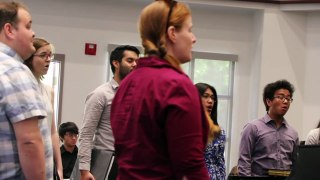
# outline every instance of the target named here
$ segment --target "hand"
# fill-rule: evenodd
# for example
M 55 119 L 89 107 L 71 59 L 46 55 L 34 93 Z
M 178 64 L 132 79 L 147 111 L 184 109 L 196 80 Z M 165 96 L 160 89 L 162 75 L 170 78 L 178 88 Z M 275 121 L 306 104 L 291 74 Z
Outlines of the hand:
M 63 172 L 58 170 L 57 172 L 60 180 L 61 180 L 65 179 L 63 177 Z
M 85 170 L 80 170 L 81 176 L 81 180 L 95 180 L 94 176 L 89 172 L 91 171 Z

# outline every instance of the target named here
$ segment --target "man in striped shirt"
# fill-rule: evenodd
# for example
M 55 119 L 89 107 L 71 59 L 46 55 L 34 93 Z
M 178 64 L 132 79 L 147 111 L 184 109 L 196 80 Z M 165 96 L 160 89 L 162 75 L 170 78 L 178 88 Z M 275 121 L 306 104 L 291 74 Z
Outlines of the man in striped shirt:
M 52 179 L 53 174 L 52 159 L 52 147 L 47 122 L 42 119 L 46 116 L 46 113 L 42 98 L 39 93 L 38 84 L 31 72 L 21 61 L 31 56 L 35 51 L 33 44 L 34 33 L 31 28 L 32 20 L 30 15 L 26 8 L 21 4 L 13 2 L 0 2 L 0 150 L 0 179 L 35 179 L 39 180 Z

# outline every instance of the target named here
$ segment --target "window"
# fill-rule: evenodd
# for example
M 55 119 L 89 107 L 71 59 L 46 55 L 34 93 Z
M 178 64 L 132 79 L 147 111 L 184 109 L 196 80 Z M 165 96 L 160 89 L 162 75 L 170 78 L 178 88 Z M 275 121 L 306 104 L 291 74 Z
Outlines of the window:
M 234 69 L 235 63 L 238 57 L 236 55 L 226 54 L 209 53 L 199 52 L 193 52 L 193 60 L 190 62 L 182 65 L 183 70 L 186 72 L 194 83 L 195 84 L 201 82 L 214 86 L 217 91 L 218 97 L 218 123 L 226 132 L 225 158 L 226 166 L 226 173 L 230 172 L 229 171 L 230 146 L 231 128 L 231 122 L 233 94 Z
M 51 61 L 49 68 L 47 73 L 42 81 L 43 83 L 48 85 L 51 86 L 54 92 L 54 112 L 55 122 L 56 128 L 61 122 L 61 107 L 62 99 L 63 81 L 64 63 L 65 55 L 63 54 L 55 54 L 54 56 L 54 60 Z

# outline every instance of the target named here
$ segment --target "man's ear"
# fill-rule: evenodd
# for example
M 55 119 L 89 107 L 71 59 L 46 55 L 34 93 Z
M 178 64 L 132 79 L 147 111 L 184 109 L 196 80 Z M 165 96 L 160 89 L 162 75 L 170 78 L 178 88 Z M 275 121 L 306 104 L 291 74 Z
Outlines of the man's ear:
M 170 26 L 169 28 L 168 26 L 167 35 L 169 40 L 174 43 L 176 41 L 177 37 L 176 30 L 174 26 Z
M 115 60 L 112 60 L 112 63 L 115 68 L 115 69 L 119 69 L 120 64 L 119 61 Z
M 6 23 L 3 28 L 4 33 L 7 38 L 10 39 L 14 39 L 14 37 L 16 29 L 12 24 L 8 23 Z
M 266 99 L 266 102 L 269 108 L 272 104 L 272 100 L 268 99 Z

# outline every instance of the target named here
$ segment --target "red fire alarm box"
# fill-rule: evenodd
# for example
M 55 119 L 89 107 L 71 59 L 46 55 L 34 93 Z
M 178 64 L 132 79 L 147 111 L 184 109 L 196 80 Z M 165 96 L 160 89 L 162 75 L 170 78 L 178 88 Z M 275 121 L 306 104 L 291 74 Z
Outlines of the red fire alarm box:
M 89 43 L 85 43 L 85 54 L 88 55 L 96 55 L 96 52 L 97 44 Z

